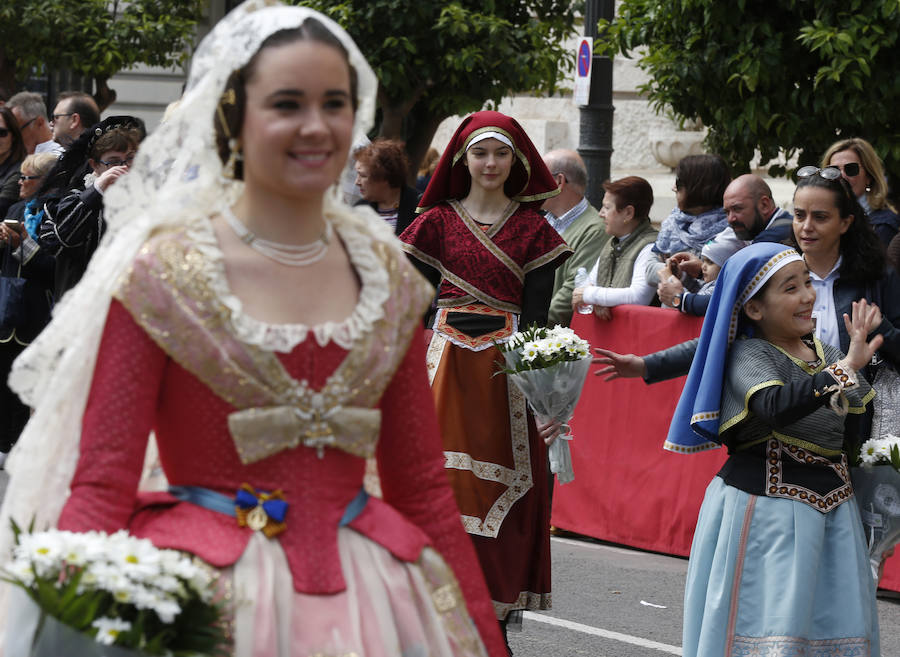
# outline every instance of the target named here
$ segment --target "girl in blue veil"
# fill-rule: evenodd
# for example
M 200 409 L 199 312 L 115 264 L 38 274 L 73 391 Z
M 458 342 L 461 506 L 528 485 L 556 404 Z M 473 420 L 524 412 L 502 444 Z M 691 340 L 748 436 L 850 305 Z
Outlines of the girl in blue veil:
M 880 655 L 875 592 L 863 531 L 850 480 L 844 446 L 845 433 L 854 431 L 852 419 L 862 412 L 874 393 L 858 372 L 882 343 L 881 335 L 866 341 L 874 325 L 875 309 L 864 301 L 853 304 L 852 317 L 843 316 L 851 341 L 846 355 L 812 337 L 815 295 L 804 260 L 794 249 L 777 244 L 760 243 L 747 246 L 729 259 L 721 271 L 702 330 L 698 350 L 671 425 L 665 448 L 685 454 L 725 444 L 729 458 L 707 489 L 694 536 L 686 585 L 683 649 L 684 657 L 757 654 L 776 655 Z

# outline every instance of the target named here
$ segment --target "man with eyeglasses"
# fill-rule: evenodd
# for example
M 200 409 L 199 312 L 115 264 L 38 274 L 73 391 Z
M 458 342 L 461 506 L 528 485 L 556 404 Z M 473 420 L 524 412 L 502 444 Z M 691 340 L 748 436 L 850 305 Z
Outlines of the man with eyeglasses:
M 545 153 L 543 160 L 557 182 L 560 194 L 546 200 L 542 207 L 545 212 L 545 217 L 574 251 L 574 255 L 556 270 L 552 297 L 548 315 L 548 325 L 569 325 L 572 315 L 571 300 L 575 273 L 580 266 L 590 270 L 600 251 L 609 238 L 604 229 L 604 224 L 597 211 L 584 196 L 587 184 L 587 171 L 581 156 L 573 150 L 559 149 Z
M 46 106 L 40 94 L 26 91 L 15 94 L 7 101 L 6 106 L 11 109 L 18 122 L 26 148 L 28 154 L 47 152 L 53 152 L 58 155 L 63 152 L 62 146 L 53 140 L 53 135 L 49 125 Z
M 93 97 L 83 91 L 63 91 L 57 97 L 57 103 L 53 111 L 50 124 L 54 141 L 66 149 L 89 127 L 100 122 L 100 111 Z

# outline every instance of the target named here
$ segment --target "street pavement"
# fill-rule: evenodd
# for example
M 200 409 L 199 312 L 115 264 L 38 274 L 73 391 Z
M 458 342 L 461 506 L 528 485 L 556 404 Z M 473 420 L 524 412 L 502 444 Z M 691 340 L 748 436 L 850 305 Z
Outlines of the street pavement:
M 521 633 L 510 633 L 510 644 L 516 657 L 663 657 L 667 655 L 680 655 L 684 584 L 687 567 L 686 559 L 633 550 L 570 535 L 552 538 L 553 576 L 553 609 L 547 612 L 527 612 Z M 878 603 L 882 653 L 885 657 L 900 655 L 900 600 L 891 593 L 880 592 Z

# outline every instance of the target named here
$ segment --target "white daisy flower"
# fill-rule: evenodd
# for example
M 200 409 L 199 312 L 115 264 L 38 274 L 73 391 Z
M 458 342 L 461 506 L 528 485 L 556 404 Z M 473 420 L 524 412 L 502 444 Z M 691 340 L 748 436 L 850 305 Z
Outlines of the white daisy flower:
M 95 641 L 104 645 L 110 645 L 114 644 L 120 633 L 125 632 L 130 630 L 132 626 L 130 622 L 117 618 L 100 617 L 93 621 L 92 626 L 98 630 L 95 636 Z

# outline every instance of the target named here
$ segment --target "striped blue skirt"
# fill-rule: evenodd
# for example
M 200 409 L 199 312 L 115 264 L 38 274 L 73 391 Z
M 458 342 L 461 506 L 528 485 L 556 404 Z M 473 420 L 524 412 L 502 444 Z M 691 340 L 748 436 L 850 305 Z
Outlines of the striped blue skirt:
M 802 503 L 786 499 L 754 496 L 726 484 L 716 476 L 707 488 L 693 540 L 686 583 L 683 640 L 683 657 L 880 657 L 876 596 L 862 527 L 855 498 L 824 514 Z

